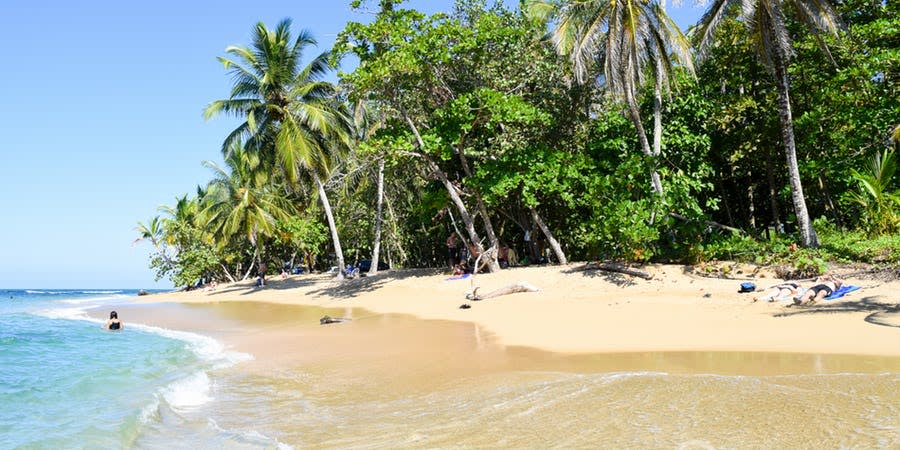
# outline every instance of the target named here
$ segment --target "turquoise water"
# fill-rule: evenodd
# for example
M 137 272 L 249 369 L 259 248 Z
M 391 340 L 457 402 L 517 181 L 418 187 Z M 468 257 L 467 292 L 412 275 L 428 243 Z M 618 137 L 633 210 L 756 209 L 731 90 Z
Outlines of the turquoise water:
M 82 290 L 0 290 L 0 448 L 118 448 L 141 447 L 143 441 L 172 449 L 188 442 L 170 432 L 179 426 L 202 430 L 211 426 L 202 417 L 203 408 L 213 400 L 211 392 L 215 383 L 211 377 L 215 370 L 229 366 L 247 356 L 228 352 L 215 340 L 203 336 L 127 323 L 123 332 L 109 332 L 101 329 L 102 322 L 88 317 L 85 309 L 127 302 L 137 291 L 112 289 Z M 203 441 L 216 442 L 216 436 L 206 433 Z

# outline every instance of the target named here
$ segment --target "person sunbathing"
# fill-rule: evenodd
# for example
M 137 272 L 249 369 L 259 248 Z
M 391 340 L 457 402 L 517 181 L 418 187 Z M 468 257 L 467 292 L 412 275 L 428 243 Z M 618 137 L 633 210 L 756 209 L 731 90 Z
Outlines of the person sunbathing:
M 806 305 L 821 301 L 836 291 L 844 282 L 835 276 L 826 275 L 826 276 L 819 277 L 814 281 L 818 283 L 805 292 L 799 297 L 794 299 L 794 303 L 798 305 Z
M 799 283 L 793 281 L 790 281 L 774 285 L 768 288 L 753 299 L 754 302 L 764 300 L 769 302 L 773 302 L 777 300 L 789 298 L 801 294 L 801 288 Z

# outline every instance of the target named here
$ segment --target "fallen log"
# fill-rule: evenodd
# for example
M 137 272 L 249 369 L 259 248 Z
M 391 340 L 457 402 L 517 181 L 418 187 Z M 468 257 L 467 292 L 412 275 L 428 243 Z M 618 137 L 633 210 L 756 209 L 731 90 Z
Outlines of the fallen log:
M 538 288 L 524 281 L 497 289 L 482 296 L 477 294 L 479 287 L 476 287 L 471 294 L 467 294 L 466 297 L 468 300 L 477 301 L 509 294 L 525 292 L 539 292 Z
M 652 275 L 646 272 L 629 268 L 620 264 L 604 263 L 591 263 L 572 269 L 578 271 L 597 270 L 621 273 L 649 280 L 653 278 Z
M 341 323 L 346 322 L 352 320 L 348 318 L 334 318 L 330 316 L 326 315 L 320 319 L 320 325 L 332 324 L 337 323 Z

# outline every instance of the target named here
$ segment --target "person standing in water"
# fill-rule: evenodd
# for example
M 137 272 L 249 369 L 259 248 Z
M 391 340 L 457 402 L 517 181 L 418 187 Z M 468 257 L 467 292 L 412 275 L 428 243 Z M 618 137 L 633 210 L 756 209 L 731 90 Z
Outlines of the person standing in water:
M 112 331 L 118 331 L 124 329 L 124 323 L 118 319 L 117 312 L 111 310 L 109 319 L 105 322 L 104 329 Z

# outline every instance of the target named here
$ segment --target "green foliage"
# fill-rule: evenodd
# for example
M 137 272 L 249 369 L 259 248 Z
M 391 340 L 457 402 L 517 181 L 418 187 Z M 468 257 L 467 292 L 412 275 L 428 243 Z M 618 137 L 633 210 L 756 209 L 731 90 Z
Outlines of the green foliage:
M 874 156 L 869 163 L 868 171 L 864 173 L 852 170 L 853 179 L 857 182 L 859 191 L 848 193 L 848 199 L 861 206 L 864 214 L 862 219 L 863 227 L 868 231 L 876 235 L 890 234 L 900 232 L 900 191 L 891 192 L 893 178 L 898 168 L 898 163 L 896 155 L 893 150 L 888 149 Z
M 181 286 L 205 278 L 239 278 L 250 271 L 256 251 L 271 265 L 320 254 L 325 268 L 339 251 L 330 251 L 324 203 L 317 209 L 316 199 L 331 200 L 335 225 L 350 258 L 369 258 L 374 234 L 377 167 L 384 163 L 383 255 L 394 267 L 444 265 L 444 240 L 461 218 L 442 180 L 449 181 L 476 222 L 476 233 L 486 232 L 488 217 L 498 238 L 531 259 L 537 254 L 536 241 L 524 242 L 524 232 L 538 233 L 532 211 L 548 225 L 570 259 L 618 258 L 642 261 L 700 262 L 723 259 L 792 266 L 796 273 L 819 274 L 833 261 L 900 265 L 900 202 L 895 181 L 896 151 L 883 151 L 900 140 L 900 13 L 897 2 L 841 1 L 836 8 L 847 27 L 840 40 L 826 33 L 812 34 L 792 8 L 785 9 L 787 33 L 772 35 L 767 22 L 742 21 L 724 14 L 695 81 L 688 63 L 677 64 L 674 46 L 640 39 L 639 64 L 625 68 L 617 63 L 632 50 L 615 52 L 627 39 L 604 48 L 557 41 L 579 55 L 559 56 L 552 43 L 538 38 L 548 32 L 544 24 L 494 1 L 460 0 L 451 14 L 427 14 L 403 7 L 403 0 L 351 0 L 351 8 L 375 7 L 378 13 L 367 23 L 348 22 L 333 50 L 300 66 L 301 52 L 314 42 L 306 32 L 291 37 L 289 20 L 271 29 L 259 24 L 249 47 L 229 47 L 221 61 L 235 80 L 229 96 L 207 106 L 206 115 L 231 114 L 243 122 L 223 140 L 227 167 L 216 170 L 213 180 L 138 228 L 138 240 L 152 244 L 151 268 Z M 771 44 L 789 35 L 793 57 L 787 67 L 800 176 L 822 245 L 819 249 L 797 249 L 785 159 L 777 89 L 757 43 Z M 657 76 L 655 62 L 662 62 L 661 154 L 652 156 L 636 125 L 649 130 L 656 105 L 652 80 Z M 633 4 L 652 35 L 666 31 L 654 4 L 597 2 L 578 3 L 616 7 Z M 348 53 L 357 56 L 359 65 L 335 86 L 322 80 L 330 65 Z M 635 24 L 623 24 L 621 14 L 595 31 L 635 38 Z M 526 2 L 554 4 L 535 13 L 567 12 L 583 17 L 572 2 Z M 654 195 L 648 174 L 655 171 L 661 176 L 665 196 Z M 781 6 L 811 2 L 756 0 L 756 5 Z M 556 34 L 567 39 L 587 30 L 575 27 Z M 611 72 L 604 78 L 588 68 L 602 64 Z M 725 233 L 710 220 L 745 231 Z M 761 241 L 762 229 L 783 231 Z M 603 83 L 577 83 L 578 75 Z M 775 9 L 755 8 L 754 14 L 771 14 Z M 835 62 L 820 52 L 824 42 Z M 612 58 L 589 59 L 606 50 Z
M 841 231 L 825 219 L 816 220 L 815 226 L 822 242 L 820 247 L 816 249 L 798 248 L 792 244 L 796 242 L 794 237 L 781 235 L 772 240 L 762 241 L 739 233 L 719 234 L 712 234 L 699 248 L 697 261 L 730 260 L 769 265 L 787 265 L 795 268 L 794 276 L 812 276 L 827 272 L 830 263 L 853 263 L 860 262 L 889 267 L 900 264 L 900 234 L 885 235 L 874 238 L 863 231 Z

